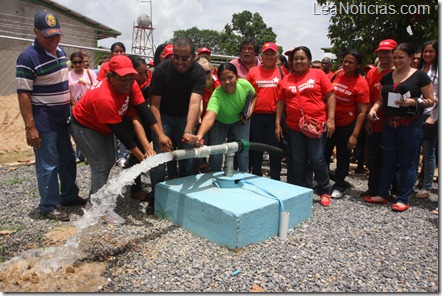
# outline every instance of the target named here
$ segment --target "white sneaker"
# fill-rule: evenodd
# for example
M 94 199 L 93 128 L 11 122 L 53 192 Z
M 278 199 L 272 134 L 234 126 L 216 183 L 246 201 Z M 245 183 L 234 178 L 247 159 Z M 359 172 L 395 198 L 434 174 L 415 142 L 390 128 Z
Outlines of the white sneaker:
M 336 189 L 334 189 L 331 195 L 332 198 L 341 198 L 343 196 L 343 192 L 340 191 Z
M 430 191 L 427 189 L 422 189 L 414 196 L 418 199 L 425 199 L 429 198 L 430 194 Z

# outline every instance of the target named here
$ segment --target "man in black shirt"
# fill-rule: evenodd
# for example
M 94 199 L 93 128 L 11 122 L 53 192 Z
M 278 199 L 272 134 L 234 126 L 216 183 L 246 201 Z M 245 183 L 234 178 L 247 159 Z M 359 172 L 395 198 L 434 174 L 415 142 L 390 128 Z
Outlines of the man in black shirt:
M 193 145 L 187 143 L 188 138 L 194 133 L 195 126 L 198 120 L 202 96 L 204 92 L 206 76 L 205 72 L 201 65 L 195 62 L 195 45 L 188 37 L 179 37 L 174 44 L 172 59 L 165 60 L 158 65 L 153 73 L 150 89 L 150 95 L 151 109 L 155 117 L 167 136 L 172 140 L 174 148 L 183 149 L 193 148 Z M 184 177 L 198 173 L 193 159 L 179 161 L 179 177 Z M 163 164 L 151 170 L 152 193 L 154 193 L 155 185 L 165 180 L 165 165 Z M 157 138 L 154 134 L 154 148 L 157 153 L 161 153 Z

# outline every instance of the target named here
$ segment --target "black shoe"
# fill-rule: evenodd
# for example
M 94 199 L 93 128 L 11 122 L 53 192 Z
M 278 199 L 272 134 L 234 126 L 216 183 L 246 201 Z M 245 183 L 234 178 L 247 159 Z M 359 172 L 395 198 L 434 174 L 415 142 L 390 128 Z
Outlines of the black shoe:
M 154 213 L 154 206 L 155 202 L 154 195 L 152 192 L 150 192 L 147 197 L 148 203 L 146 210 L 147 212 Z
M 66 202 L 61 202 L 59 203 L 63 206 L 81 206 L 86 204 L 88 200 L 89 199 L 84 199 L 82 198 L 77 195 L 74 200 Z
M 378 194 L 370 190 L 368 190 L 359 194 L 360 197 L 372 196 L 376 196 Z
M 62 211 L 58 209 L 55 208 L 51 210 L 46 212 L 40 212 L 43 217 L 54 220 L 64 221 L 68 221 L 70 220 L 69 215 Z
M 352 184 L 344 180 L 340 186 L 346 189 L 352 188 L 353 186 Z

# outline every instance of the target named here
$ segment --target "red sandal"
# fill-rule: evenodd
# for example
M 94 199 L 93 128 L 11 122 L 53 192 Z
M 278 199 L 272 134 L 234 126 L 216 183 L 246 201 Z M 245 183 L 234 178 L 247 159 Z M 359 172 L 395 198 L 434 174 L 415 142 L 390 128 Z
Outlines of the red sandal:
M 393 204 L 391 208 L 392 208 L 393 211 L 399 212 L 403 212 L 409 209 L 409 204 L 396 203 L 394 204 Z
M 382 199 L 382 201 L 374 200 L 372 196 L 366 196 L 364 199 L 365 202 L 376 204 L 388 204 L 388 200 L 386 199 Z
M 330 195 L 326 194 L 322 194 L 321 197 L 320 202 L 322 206 L 326 207 L 330 206 L 331 202 L 331 198 Z

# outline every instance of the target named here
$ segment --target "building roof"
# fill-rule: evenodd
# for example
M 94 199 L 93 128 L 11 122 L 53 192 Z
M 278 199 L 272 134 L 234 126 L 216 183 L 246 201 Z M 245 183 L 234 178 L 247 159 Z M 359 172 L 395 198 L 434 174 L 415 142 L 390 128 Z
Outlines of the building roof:
M 45 6 L 54 11 L 73 18 L 95 29 L 96 31 L 98 40 L 108 38 L 115 38 L 122 33 L 109 27 L 94 20 L 89 18 L 58 3 L 54 1 L 48 0 L 24 0 L 31 3 L 40 5 Z

